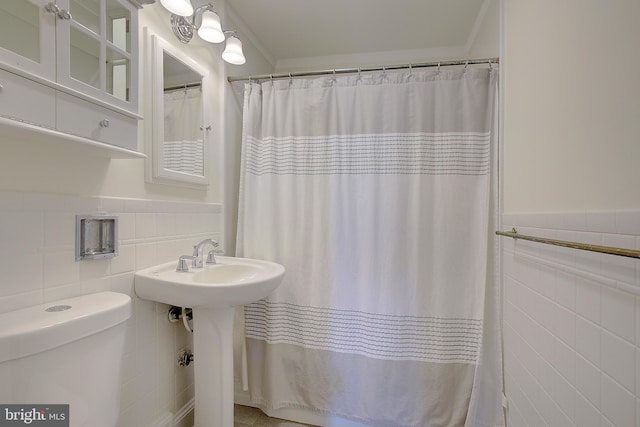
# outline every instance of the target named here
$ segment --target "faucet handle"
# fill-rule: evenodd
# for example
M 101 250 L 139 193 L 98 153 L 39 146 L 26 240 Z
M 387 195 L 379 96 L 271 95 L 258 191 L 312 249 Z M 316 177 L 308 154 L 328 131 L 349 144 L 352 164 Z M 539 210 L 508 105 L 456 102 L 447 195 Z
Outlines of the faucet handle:
M 209 251 L 208 256 L 206 262 L 208 264 L 216 264 L 217 262 L 215 258 L 215 254 L 218 254 L 223 255 L 225 251 L 223 250 L 215 249 L 217 250 L 213 250 Z
M 185 255 L 181 256 L 180 256 L 176 270 L 178 272 L 189 272 L 189 268 L 188 265 L 187 260 L 192 260 L 196 259 L 192 256 Z

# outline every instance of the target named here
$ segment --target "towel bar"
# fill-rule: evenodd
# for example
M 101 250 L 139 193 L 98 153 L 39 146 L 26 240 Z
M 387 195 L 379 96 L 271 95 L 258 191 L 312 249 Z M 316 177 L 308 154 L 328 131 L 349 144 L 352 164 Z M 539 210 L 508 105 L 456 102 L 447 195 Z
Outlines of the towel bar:
M 588 244 L 559 240 L 546 238 L 542 238 L 519 234 L 517 230 L 514 227 L 511 232 L 495 231 L 496 235 L 510 237 L 514 239 L 519 239 L 558 246 L 613 255 L 626 257 L 640 259 L 640 251 L 628 249 L 606 246 Z

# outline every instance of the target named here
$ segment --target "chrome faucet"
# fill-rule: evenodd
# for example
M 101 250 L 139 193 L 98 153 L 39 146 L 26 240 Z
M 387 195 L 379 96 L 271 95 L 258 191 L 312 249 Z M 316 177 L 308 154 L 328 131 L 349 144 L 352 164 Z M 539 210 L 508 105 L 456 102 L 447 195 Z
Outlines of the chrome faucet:
M 218 242 L 212 239 L 206 239 L 194 246 L 193 256 L 186 255 L 180 256 L 176 270 L 178 272 L 189 272 L 188 260 L 192 260 L 191 267 L 194 268 L 202 268 L 205 262 L 208 264 L 216 264 L 215 254 L 221 254 L 225 251 L 214 249 L 208 252 L 206 261 L 204 261 L 204 248 L 210 244 L 215 248 L 219 246 Z
M 193 258 L 194 256 L 193 265 L 194 268 L 202 268 L 204 263 L 204 248 L 210 244 L 215 248 L 209 252 L 206 261 L 207 264 L 216 264 L 215 253 L 223 253 L 223 251 L 215 249 L 219 246 L 218 242 L 212 239 L 206 239 L 194 246 Z

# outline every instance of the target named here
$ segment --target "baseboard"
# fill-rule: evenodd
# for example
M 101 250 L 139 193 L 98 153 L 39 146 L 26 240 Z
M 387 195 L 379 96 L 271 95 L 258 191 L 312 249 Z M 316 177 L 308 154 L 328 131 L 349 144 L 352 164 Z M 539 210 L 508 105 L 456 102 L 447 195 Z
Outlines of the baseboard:
M 190 412 L 194 410 L 195 404 L 195 398 L 193 397 L 184 405 L 179 409 L 173 418 L 173 422 L 172 426 L 179 425 L 180 425 L 180 423 Z
M 193 398 L 190 400 L 177 411 L 175 415 L 169 411 L 165 412 L 160 416 L 152 423 L 147 427 L 172 427 L 180 425 L 184 418 L 188 416 L 190 412 L 194 410 L 195 402 L 195 398 Z
M 173 423 L 174 418 L 173 413 L 169 412 L 165 412 L 151 424 L 150 423 L 149 427 L 173 427 L 174 425 L 174 421 Z

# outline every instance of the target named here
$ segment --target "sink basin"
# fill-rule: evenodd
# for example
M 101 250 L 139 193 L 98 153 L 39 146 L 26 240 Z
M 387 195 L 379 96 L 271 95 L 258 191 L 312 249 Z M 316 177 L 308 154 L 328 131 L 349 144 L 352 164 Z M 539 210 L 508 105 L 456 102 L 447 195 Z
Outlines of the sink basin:
M 262 270 L 253 265 L 243 264 L 244 265 L 224 264 L 217 264 L 194 274 L 193 280 L 198 283 L 240 283 L 250 281 L 255 278 L 259 277 Z
M 261 299 L 273 291 L 279 284 L 284 274 L 285 268 L 278 264 L 266 261 L 254 259 L 217 256 L 215 265 L 208 265 L 200 269 L 193 269 L 189 272 L 176 272 L 177 262 L 170 262 L 138 271 L 135 275 L 135 291 L 138 297 L 167 304 L 191 308 L 203 306 L 211 308 L 233 307 L 246 304 Z

